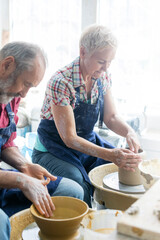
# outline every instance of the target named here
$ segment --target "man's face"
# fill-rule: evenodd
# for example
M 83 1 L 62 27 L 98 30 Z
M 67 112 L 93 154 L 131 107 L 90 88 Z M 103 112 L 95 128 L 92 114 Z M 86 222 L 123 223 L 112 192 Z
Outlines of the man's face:
M 8 93 L 7 89 L 8 89 L 14 85 L 15 79 L 15 70 L 8 78 L 4 80 L 5 79 L 0 79 L 0 103 L 6 104 L 11 101 L 15 96 L 16 98 L 16 94 L 10 93 Z
M 16 76 L 16 70 L 12 73 L 4 80 L 5 79 L 0 79 L 0 103 L 2 103 L 6 104 L 11 101 L 14 97 L 25 97 L 27 93 L 31 87 L 35 87 L 40 83 L 43 78 L 45 72 L 45 68 L 41 60 L 37 58 L 36 60 L 35 58 L 33 70 L 29 71 L 23 71 L 20 75 Z

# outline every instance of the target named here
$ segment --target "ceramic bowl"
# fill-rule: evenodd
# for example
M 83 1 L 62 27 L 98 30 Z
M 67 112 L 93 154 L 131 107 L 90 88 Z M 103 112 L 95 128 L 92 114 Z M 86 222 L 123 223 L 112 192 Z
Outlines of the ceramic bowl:
M 53 215 L 51 218 L 47 218 L 40 214 L 39 213 L 33 205 L 30 207 L 31 213 L 32 214 L 35 221 L 40 229 L 39 235 L 41 239 L 47 240 L 54 239 L 72 239 L 72 237 L 76 236 L 80 223 L 83 218 L 87 213 L 89 208 L 87 204 L 83 201 L 75 198 L 62 196 L 56 196 L 51 198 L 55 206 L 55 212 L 54 210 Z
M 108 236 L 116 229 L 117 221 L 123 214 L 122 211 L 110 209 L 105 209 L 107 210 L 100 210 L 92 212 L 89 212 L 83 219 L 81 223 L 81 236 L 83 236 L 83 239 L 91 240 L 95 239 L 102 240 L 108 239 Z
M 140 174 L 139 168 L 137 167 L 136 167 L 134 172 L 129 171 L 122 168 L 119 168 L 118 171 L 119 182 L 121 182 L 123 184 L 133 186 L 142 184 L 142 180 Z M 142 159 L 144 160 L 146 155 L 145 151 L 144 151 L 141 149 L 140 148 L 138 152 Z
M 160 159 L 153 159 L 149 160 L 145 160 L 139 164 L 139 168 L 141 176 L 142 182 L 143 185 L 146 190 L 148 190 L 159 178 L 160 180 Z

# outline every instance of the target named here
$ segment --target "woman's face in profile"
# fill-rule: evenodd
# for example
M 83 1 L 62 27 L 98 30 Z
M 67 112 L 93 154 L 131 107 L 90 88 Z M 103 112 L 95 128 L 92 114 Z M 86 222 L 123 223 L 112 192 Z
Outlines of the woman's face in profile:
M 105 72 L 106 72 L 110 65 L 112 61 L 115 57 L 116 51 L 116 49 L 110 46 L 108 46 L 105 48 L 96 50 L 92 55 L 85 53 L 82 60 L 83 61 L 83 65 L 82 65 L 85 69 L 86 74 L 92 77 L 93 78 L 97 78 L 101 77 L 101 75 Z

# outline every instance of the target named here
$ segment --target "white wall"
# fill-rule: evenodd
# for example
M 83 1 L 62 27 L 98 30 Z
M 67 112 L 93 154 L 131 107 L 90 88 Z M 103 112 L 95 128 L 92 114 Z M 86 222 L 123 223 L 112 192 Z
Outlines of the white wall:
M 2 46 L 3 42 L 2 43 L 3 39 L 3 37 L 2 39 L 5 30 L 6 33 L 9 29 L 9 0 L 0 0 L 0 47 Z
M 97 12 L 98 0 L 82 0 L 82 30 L 87 26 L 91 24 L 96 23 L 97 19 Z
M 149 109 L 146 113 L 146 129 L 142 133 L 140 137 L 140 142 L 142 147 L 145 152 L 146 150 L 146 155 L 147 159 L 159 158 L 160 160 L 160 112 L 157 107 L 157 111 L 153 113 L 153 109 L 150 113 Z

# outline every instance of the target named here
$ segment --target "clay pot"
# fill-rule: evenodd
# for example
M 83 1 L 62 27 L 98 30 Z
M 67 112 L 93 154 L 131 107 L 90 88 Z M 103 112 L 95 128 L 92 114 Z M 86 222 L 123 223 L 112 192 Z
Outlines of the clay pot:
M 139 167 L 140 172 L 143 185 L 146 191 L 147 190 L 156 182 L 156 181 L 160 179 L 160 159 L 152 159 L 150 160 L 146 160 L 140 163 L 138 167 Z
M 135 168 L 135 172 L 128 171 L 122 168 L 118 168 L 118 172 L 119 182 L 121 182 L 123 184 L 129 185 L 133 186 L 142 184 L 142 181 L 139 168 L 137 168 L 139 167 Z M 140 154 L 142 159 L 144 160 L 146 155 L 146 153 L 141 149 L 139 149 L 138 153 Z
M 62 196 L 58 196 L 54 197 L 51 197 L 53 202 L 55 206 L 55 212 L 54 210 L 53 215 L 51 218 L 47 218 L 38 213 L 38 212 L 34 206 L 33 204 L 30 208 L 30 209 L 34 219 L 40 229 L 39 235 L 42 240 L 47 240 L 70 239 L 74 239 L 75 236 L 77 236 L 79 226 L 82 219 L 87 213 L 89 208 L 87 204 L 83 201 L 75 198 Z

